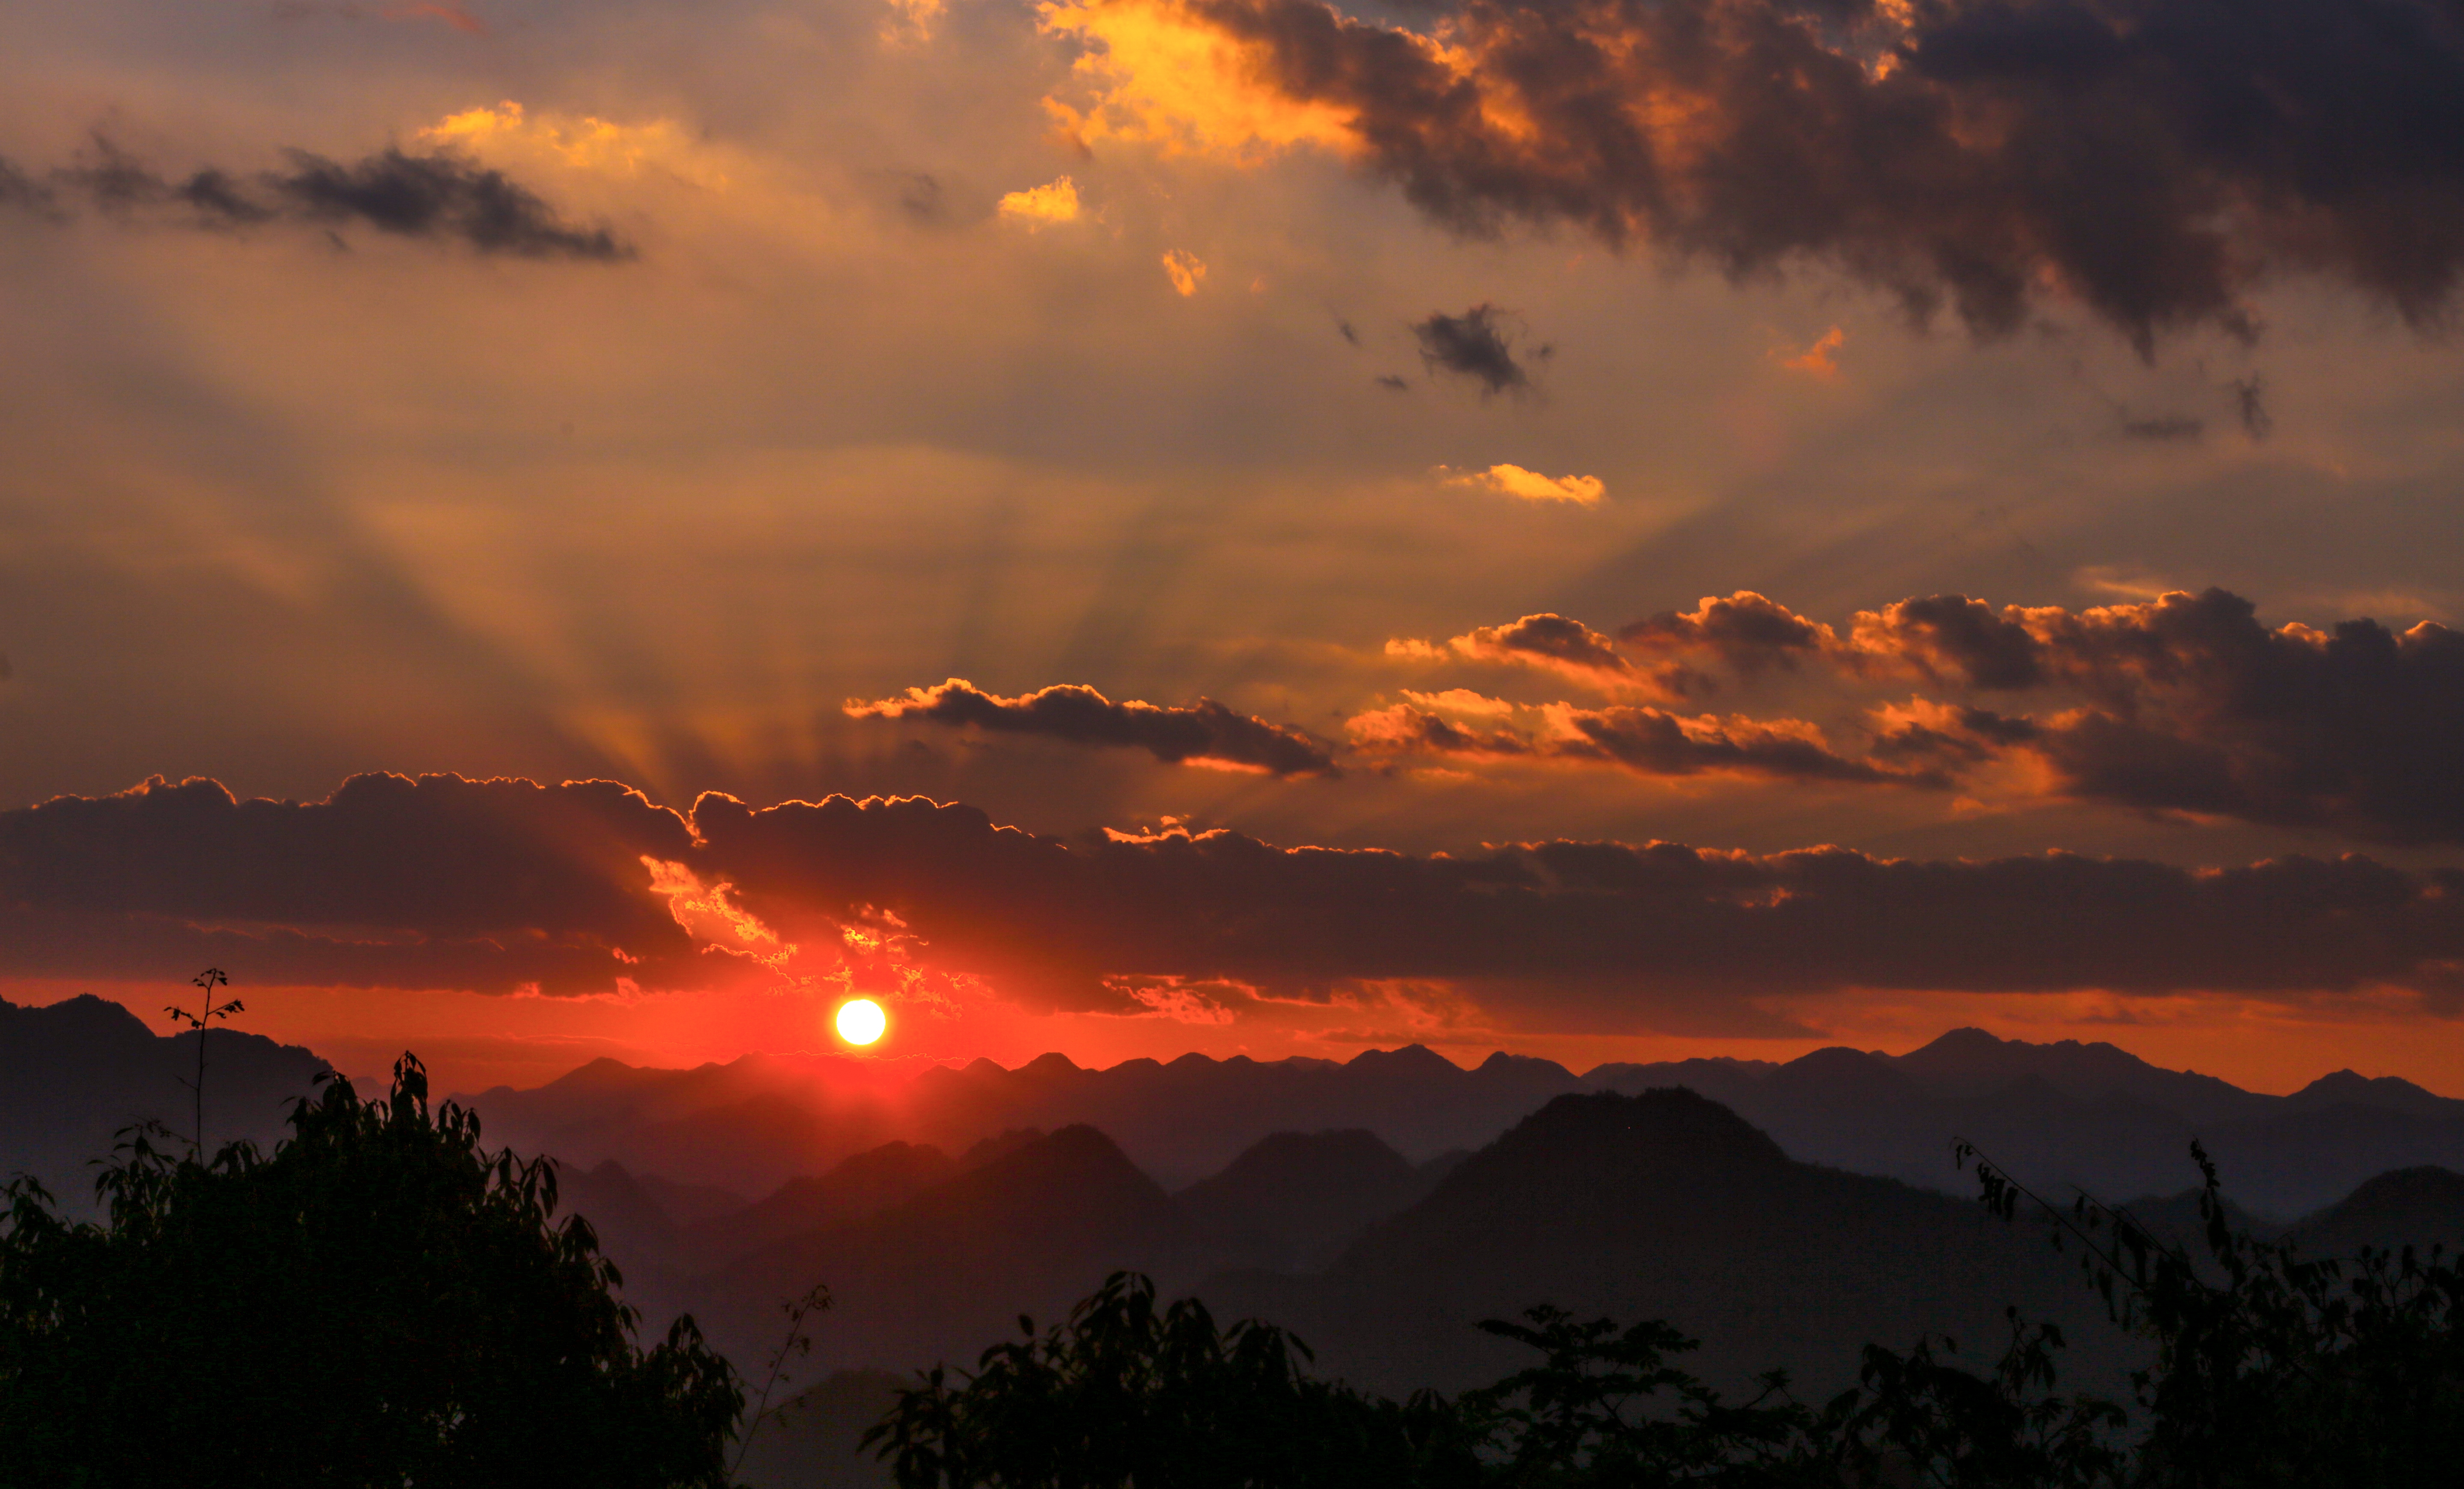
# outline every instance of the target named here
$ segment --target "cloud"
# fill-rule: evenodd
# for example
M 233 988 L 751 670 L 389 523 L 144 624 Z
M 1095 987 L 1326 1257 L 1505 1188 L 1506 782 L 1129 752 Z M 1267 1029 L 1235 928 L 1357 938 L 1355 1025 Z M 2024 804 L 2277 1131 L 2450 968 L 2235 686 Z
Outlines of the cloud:
M 1443 466 L 1437 468 L 1446 484 L 1481 488 L 1532 502 L 1568 502 L 1583 506 L 1596 506 L 1605 497 L 1605 483 L 1595 477 L 1573 475 L 1553 478 L 1513 464 L 1500 463 L 1483 470 L 1459 472 Z
M 1596 754 L 1658 774 L 1721 767 L 1810 779 L 1933 785 L 2002 760 L 2041 767 L 2001 782 L 2005 789 L 2151 811 L 2220 816 L 2395 842 L 2464 842 L 2464 635 L 2427 620 L 2400 633 L 2368 618 L 2318 628 L 2260 625 L 2253 602 L 2219 589 L 2099 608 L 1999 607 L 1960 593 L 1913 597 L 1854 615 L 1848 637 L 1753 590 L 1704 599 L 1693 611 L 1665 611 L 1622 629 L 1618 645 L 1663 667 L 1630 664 L 1597 632 L 1554 614 L 1472 632 L 1446 644 L 1390 640 L 1389 655 L 1429 660 L 1451 656 L 1544 666 L 1600 686 L 1654 689 L 1670 698 L 1715 688 L 1714 666 L 1749 681 L 1772 671 L 1805 671 L 1839 703 L 1862 708 L 1874 746 L 1862 757 L 1831 750 L 1800 720 L 1687 719 L 1642 707 L 1590 711 L 1555 704 L 1575 741 L 1541 752 Z M 1873 684 L 1914 679 L 1955 693 L 2020 697 L 2039 705 L 2033 713 L 1925 699 L 1874 707 L 1858 700 Z
M 2464 635 L 2426 620 L 2399 633 L 2371 619 L 2343 620 L 2325 632 L 2301 624 L 2263 627 L 2250 600 L 2214 588 L 2199 594 L 2172 591 L 2144 603 L 2091 608 L 1999 607 L 1958 593 L 1912 598 L 1856 615 L 1849 641 L 1756 595 L 1752 610 L 1768 635 L 1730 647 L 1725 656 L 1745 671 L 1772 656 L 1823 656 L 1846 674 L 1912 676 L 1959 692 L 2045 696 L 2055 712 L 2016 717 L 1972 708 L 1885 727 L 1886 752 L 1947 760 L 2024 752 L 2049 767 L 2049 793 L 2140 810 L 2218 815 L 2398 842 L 2464 842 L 2464 778 L 2452 764 L 2464 756 Z M 1661 617 L 1626 633 L 1629 645 L 1684 641 L 1690 617 Z
M 1175 291 L 1183 298 L 1192 297 L 1197 293 L 1207 273 L 1206 263 L 1185 250 L 1167 250 L 1161 256 L 1162 265 Z
M 1839 641 L 1830 627 L 1804 617 L 1752 590 L 1739 590 L 1727 597 L 1704 596 L 1692 611 L 1664 611 L 1622 628 L 1618 637 L 1627 647 L 1645 655 L 1709 657 L 1749 677 L 1774 666 L 1793 670 L 1801 660 L 1836 655 Z
M 1609 637 L 1573 619 L 1550 611 L 1525 615 L 1509 625 L 1480 627 L 1437 645 L 1425 641 L 1397 638 L 1387 641 L 1387 656 L 1422 660 L 1462 659 L 1491 664 L 1529 667 L 1549 671 L 1603 690 L 1642 688 L 1665 692 L 1675 679 L 1644 674 L 1631 663 Z
M 1891 752 L 1867 761 L 1840 754 L 1830 747 L 1818 726 L 1803 720 L 1677 715 L 1653 707 L 1620 706 L 1594 709 L 1554 702 L 1536 709 L 1545 726 L 1538 730 L 1465 727 L 1435 711 L 1452 701 L 1445 696 L 1406 695 L 1410 701 L 1362 713 L 1348 721 L 1347 731 L 1358 749 L 1396 756 L 1417 754 L 1488 762 L 1526 761 L 1558 765 L 1615 766 L 1650 777 L 1717 776 L 1861 785 L 1946 786 L 1949 779 L 1937 753 L 1919 748 L 1912 736 Z
M 1488 760 L 1535 758 L 1541 751 L 1531 740 L 1510 729 L 1482 730 L 1457 724 L 1430 707 L 1409 702 L 1363 712 L 1346 721 L 1346 731 L 1355 747 L 1377 754 L 1427 754 Z
M 1839 755 L 1827 744 L 1818 726 L 1802 720 L 1676 715 L 1655 708 L 1625 706 L 1590 710 L 1560 706 L 1551 709 L 1551 720 L 1566 735 L 1550 745 L 1550 753 L 1560 758 L 1594 758 L 1653 776 L 1714 774 L 1805 781 L 1936 786 L 1947 784 L 1942 773 L 1928 768 L 1903 769 Z
M 1139 747 L 1165 763 L 1225 766 L 1285 776 L 1339 774 L 1339 769 L 1327 746 L 1299 730 L 1240 714 L 1208 698 L 1187 707 L 1163 707 L 1141 701 L 1114 702 L 1090 687 L 1061 684 L 1011 699 L 988 694 L 962 679 L 953 678 L 930 688 L 910 688 L 904 697 L 870 701 L 850 700 L 844 711 L 852 718 L 913 719 L 988 731 L 1038 735 L 1073 744 Z
M 1346 16 L 1319 0 L 1067 0 L 1042 11 L 1045 27 L 1107 41 L 1111 52 L 1075 75 L 1100 131 L 1244 153 L 1306 144 L 1331 146 L 1393 181 L 1432 218 L 1465 232 L 1566 224 L 1613 245 L 1643 243 L 1741 278 L 1814 262 L 1893 294 L 1920 319 L 1947 306 L 1983 336 L 2014 331 L 2047 294 L 2081 305 L 2146 349 L 2159 332 L 2203 323 L 2250 334 L 2244 296 L 2271 272 L 2332 277 L 2428 325 L 2450 304 L 2464 247 L 2464 30 L 2437 0 L 2127 0 L 2094 6 L 2064 0 L 1907 6 L 1801 0 L 1467 0 L 1429 33 Z
M 998 212 L 1003 220 L 1021 223 L 1031 231 L 1044 227 L 1077 220 L 1081 211 L 1081 201 L 1072 177 L 1064 174 L 1051 183 L 1003 194 L 999 200 Z
M 705 871 L 725 876 L 765 922 L 809 936 L 851 906 L 896 914 L 945 966 L 979 976 L 1006 995 L 1053 1007 L 1117 1007 L 1108 977 L 1237 983 L 1283 997 L 1367 979 L 1435 979 L 1538 1002 L 1594 1006 L 1640 1028 L 1671 1005 L 1855 988 L 2300 993 L 2438 980 L 2464 946 L 2464 874 L 2409 874 L 2364 858 L 2277 860 L 2216 872 L 2056 854 L 1978 862 L 1886 860 L 1834 848 L 1764 856 L 1712 853 L 1676 845 L 1559 842 L 1501 847 L 1461 856 L 1278 847 L 1229 832 L 1071 843 L 999 827 L 977 809 L 918 801 L 792 803 L 763 811 L 706 796 L 692 814 Z
M 1412 325 L 1424 365 L 1431 369 L 1470 378 L 1482 385 L 1484 396 L 1529 389 L 1531 380 L 1524 365 L 1518 361 L 1503 324 L 1502 311 L 1484 302 L 1456 317 L 1438 312 Z M 1533 355 L 1546 359 L 1551 349 L 1544 345 Z
M 634 249 L 606 227 L 569 224 L 537 193 L 505 174 L 447 149 L 418 154 L 391 146 L 345 165 L 306 151 L 289 151 L 287 168 L 242 177 L 216 167 L 203 167 L 176 180 L 130 155 L 107 139 L 97 137 L 79 162 L 49 171 L 39 182 L 13 167 L 0 166 L 0 205 L 55 216 L 61 201 L 82 202 L 112 219 L 129 221 L 143 213 L 156 220 L 196 227 L 238 230 L 280 220 L 332 227 L 358 225 L 398 236 L 457 241 L 483 253 L 609 262 L 634 257 Z
M 1775 350 L 1773 357 L 1783 368 L 1807 374 L 1822 381 L 1836 380 L 1838 368 L 1835 354 L 1844 346 L 1845 332 L 1835 323 L 1820 337 L 1800 350 L 1784 356 Z
M 215 781 L 153 782 L 103 798 L 64 797 L 0 814 L 0 913 L 12 969 L 26 974 L 184 976 L 209 962 L 246 967 L 255 982 L 577 992 L 606 991 L 623 979 L 644 987 L 704 986 L 715 974 L 653 885 L 644 856 L 679 861 L 692 856 L 691 835 L 681 818 L 615 782 L 582 782 L 545 789 L 523 781 L 355 776 L 321 804 L 237 800 Z
M 345 166 L 304 151 L 291 151 L 292 169 L 266 177 L 268 187 L 296 212 L 309 221 L 361 223 L 400 236 L 457 238 L 483 252 L 609 261 L 631 257 L 633 251 L 605 227 L 581 228 L 565 224 L 540 197 L 497 170 L 481 167 L 450 154 L 411 155 L 391 147 Z
M 2247 994 L 2284 999 L 2402 988 L 2442 996 L 2464 954 L 2464 873 L 2403 871 L 2364 857 L 2289 857 L 2216 871 L 2054 853 L 1991 860 L 1891 860 L 1834 848 L 1756 856 L 1672 844 L 1559 841 L 1499 846 L 1459 856 L 1277 846 L 1229 832 L 1060 839 L 999 826 L 980 810 L 916 799 L 796 802 L 761 809 L 711 794 L 681 818 L 615 785 L 358 777 L 322 803 L 238 801 L 211 782 L 156 783 L 112 798 L 66 798 L 0 813 L 0 974 L 174 978 L 213 960 L 245 987 L 287 983 L 575 992 L 775 975 L 751 958 L 696 950 L 753 923 L 819 965 L 869 955 L 889 935 L 931 976 L 1035 1008 L 1186 1012 L 1167 992 L 1320 998 L 1403 979 L 1568 1024 L 1635 1029 L 1751 1020 L 1751 999 L 1867 989 L 1995 992 L 2096 989 L 2119 995 Z M 701 902 L 728 884 L 718 924 L 690 939 L 651 878 Z

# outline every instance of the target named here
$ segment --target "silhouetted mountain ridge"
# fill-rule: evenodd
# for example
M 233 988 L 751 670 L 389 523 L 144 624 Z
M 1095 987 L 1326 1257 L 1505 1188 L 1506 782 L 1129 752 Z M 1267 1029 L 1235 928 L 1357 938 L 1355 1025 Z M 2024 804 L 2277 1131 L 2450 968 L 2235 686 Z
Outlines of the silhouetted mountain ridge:
M 117 1131 L 147 1120 L 162 1122 L 184 1145 L 195 1124 L 190 1085 L 196 1075 L 197 1033 L 158 1034 L 127 1008 L 91 994 L 28 1008 L 0 1000 L 0 1177 L 31 1172 L 66 1205 L 81 1212 L 92 1204 L 92 1161 L 111 1153 Z M 327 1063 L 309 1051 L 219 1025 L 206 1034 L 205 1137 L 209 1148 L 244 1138 L 266 1147 L 281 1136 L 291 1100 L 310 1094 Z

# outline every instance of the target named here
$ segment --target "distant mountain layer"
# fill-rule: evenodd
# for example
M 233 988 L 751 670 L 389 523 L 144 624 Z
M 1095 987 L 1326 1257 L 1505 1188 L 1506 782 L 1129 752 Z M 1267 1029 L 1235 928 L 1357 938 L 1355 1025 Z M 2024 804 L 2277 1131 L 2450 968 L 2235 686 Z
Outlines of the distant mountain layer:
M 592 1165 L 613 1157 L 636 1172 L 682 1174 L 746 1193 L 762 1193 L 894 1140 L 957 1151 L 999 1132 L 1094 1125 L 1169 1189 L 1192 1185 L 1271 1133 L 1364 1129 L 1413 1161 L 1485 1144 L 1558 1095 L 1686 1086 L 1721 1101 L 1771 1134 L 1791 1157 L 1965 1193 L 1950 1146 L 1961 1136 L 2051 1192 L 2077 1186 L 2109 1197 L 2173 1191 L 2195 1179 L 2186 1149 L 2198 1137 L 2222 1166 L 2230 1193 L 2254 1212 L 2288 1220 L 2338 1199 L 2372 1174 L 2427 1164 L 2464 1168 L 2464 1103 L 2401 1080 L 2338 1072 L 2287 1098 L 2244 1091 L 2213 1077 L 2160 1069 L 2105 1043 L 2031 1044 L 1961 1029 L 1903 1056 L 1829 1048 L 1785 1063 L 1732 1059 L 1604 1065 L 1580 1077 L 1552 1061 L 1497 1054 L 1468 1071 L 1421 1047 L 1364 1054 L 1349 1061 L 1185 1057 L 1087 1070 L 1052 1054 L 1011 1071 L 989 1061 L 898 1074 L 868 1060 L 759 1056 L 683 1071 L 644 1070 L 602 1060 L 536 1090 L 495 1089 L 473 1098 L 493 1136 Z
M 144 1122 L 160 1122 L 182 1147 L 194 1136 L 198 1034 L 158 1034 L 121 1005 L 87 995 L 42 1007 L 22 1007 L 0 1000 L 0 1180 L 21 1172 L 34 1175 L 62 1202 L 82 1211 L 92 1202 L 93 1160 L 109 1155 L 121 1130 Z M 291 1100 L 309 1094 L 327 1063 L 308 1051 L 245 1033 L 216 1027 L 205 1035 L 204 1138 L 209 1150 L 239 1138 L 269 1145 L 281 1135 Z

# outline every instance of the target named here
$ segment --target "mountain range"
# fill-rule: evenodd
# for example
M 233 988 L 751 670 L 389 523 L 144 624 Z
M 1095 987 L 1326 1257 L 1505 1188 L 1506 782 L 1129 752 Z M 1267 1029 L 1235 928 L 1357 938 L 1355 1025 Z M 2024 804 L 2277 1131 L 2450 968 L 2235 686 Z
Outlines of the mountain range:
M 1558 1095 L 1684 1086 L 1715 1099 L 1771 1135 L 1790 1157 L 1964 1192 L 1950 1143 L 1961 1136 L 2050 1192 L 2077 1187 L 2109 1198 L 2173 1190 L 2193 1178 L 2186 1149 L 2197 1137 L 2223 1167 L 2231 1193 L 2251 1211 L 2287 1221 L 2337 1200 L 2367 1177 L 2397 1167 L 2464 1167 L 2464 1103 L 2399 1079 L 2336 1072 L 2287 1097 L 2248 1092 L 2211 1076 L 2160 1069 L 2107 1043 L 2028 1043 L 1960 1029 L 1902 1056 L 1833 1047 L 1784 1063 L 1727 1058 L 1600 1066 L 1580 1076 L 1550 1060 L 1498 1054 L 1467 1070 L 1422 1047 L 1367 1052 L 1348 1061 L 1185 1057 L 1089 1070 L 1050 1054 L 1013 1070 L 986 1061 L 910 1072 L 854 1058 L 755 1056 L 681 1071 L 642 1070 L 603 1059 L 536 1090 L 495 1089 L 468 1098 L 499 1139 L 591 1166 L 612 1158 L 634 1171 L 678 1174 L 756 1195 L 895 1140 L 957 1151 L 1005 1131 L 1092 1125 L 1113 1139 L 1139 1167 L 1175 1189 L 1215 1173 L 1270 1133 L 1365 1129 L 1414 1163 L 1483 1145 Z

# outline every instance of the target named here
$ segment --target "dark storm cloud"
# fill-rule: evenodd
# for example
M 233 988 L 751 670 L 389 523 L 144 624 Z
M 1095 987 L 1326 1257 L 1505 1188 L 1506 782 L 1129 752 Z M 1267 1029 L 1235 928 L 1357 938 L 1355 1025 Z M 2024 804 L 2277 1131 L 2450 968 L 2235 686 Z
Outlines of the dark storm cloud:
M 482 253 L 608 262 L 630 258 L 635 251 L 607 228 L 570 225 L 536 192 L 497 171 L 451 153 L 412 154 L 392 146 L 345 165 L 305 151 L 290 151 L 288 168 L 242 177 L 214 167 L 175 179 L 125 152 L 111 141 L 98 137 L 78 161 L 34 179 L 0 162 L 0 205 L 49 213 L 64 203 L 81 203 L 115 220 L 156 219 L 207 228 L 247 228 L 281 219 L 333 228 L 358 225 L 399 236 L 457 241 Z
M 990 694 L 954 678 L 930 689 L 912 688 L 904 698 L 848 702 L 845 711 L 853 718 L 917 719 L 942 724 L 1053 738 L 1076 744 L 1140 747 L 1165 763 L 1198 762 L 1234 765 L 1281 776 L 1339 774 L 1329 747 L 1301 731 L 1233 711 L 1210 698 L 1186 707 L 1166 707 L 1134 700 L 1114 702 L 1089 686 L 1058 685 L 1011 699 Z
M 1430 368 L 1472 379 L 1482 386 L 1484 396 L 1529 388 L 1531 379 L 1523 364 L 1517 360 L 1498 308 L 1485 303 L 1474 306 L 1458 317 L 1437 312 L 1411 326 L 1419 344 L 1424 365 Z M 1536 355 L 1546 358 L 1550 349 L 1543 346 Z
M 1990 861 L 1890 861 L 1834 848 L 1753 856 L 1661 843 L 1556 842 L 1498 847 L 1461 856 L 1273 846 L 1234 833 L 1067 840 L 999 827 L 979 810 L 915 799 L 790 803 L 760 811 L 719 795 L 699 800 L 689 823 L 607 782 L 540 789 L 522 782 L 356 778 L 326 803 L 237 802 L 213 784 L 154 785 L 112 799 L 65 798 L 0 815 L 0 973 L 172 977 L 211 960 L 252 986 L 286 983 L 592 991 L 627 977 L 651 988 L 725 981 L 744 965 L 691 955 L 641 859 L 670 861 L 826 958 L 844 926 L 898 924 L 922 968 L 986 979 L 996 994 L 1044 1008 L 1126 1008 L 1123 979 L 1222 980 L 1286 995 L 1324 995 L 1363 980 L 1438 979 L 1506 999 L 1639 1028 L 1674 1009 L 1697 1022 L 1753 996 L 1877 988 L 1990 992 L 2100 989 L 2127 993 L 2225 992 L 2284 997 L 2398 985 L 2442 995 L 2464 950 L 2464 873 L 2407 873 L 2362 857 L 2280 859 L 2219 872 L 2057 854 Z
M 1614 245 L 1643 241 L 1742 277 L 1815 260 L 1890 292 L 1921 318 L 1947 303 L 1979 335 L 2015 330 L 2046 285 L 2057 285 L 2145 349 L 2159 331 L 2205 322 L 2247 334 L 2246 290 L 2270 270 L 2325 274 L 2427 324 L 2448 308 L 2464 255 L 2464 13 L 2450 0 L 1946 0 L 1889 12 L 1863 0 L 1467 0 L 1448 16 L 1445 51 L 1404 30 L 1349 18 L 1316 0 L 1189 0 L 1177 8 L 1246 45 L 1255 77 L 1287 98 L 1341 111 L 1370 164 L 1432 216 L 1464 231 L 1490 232 L 1508 221 L 1570 224 Z

